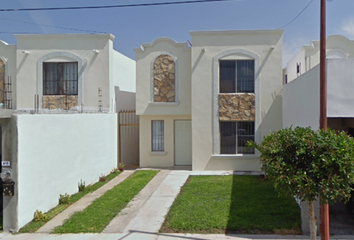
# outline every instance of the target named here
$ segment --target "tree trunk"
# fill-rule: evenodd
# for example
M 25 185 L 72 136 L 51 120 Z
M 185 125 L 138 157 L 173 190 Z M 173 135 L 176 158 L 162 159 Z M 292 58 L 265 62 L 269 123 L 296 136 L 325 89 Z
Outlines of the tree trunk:
M 309 217 L 310 233 L 310 239 L 312 240 L 316 240 L 316 234 L 317 230 L 316 219 L 314 205 L 314 201 L 310 202 L 309 203 Z

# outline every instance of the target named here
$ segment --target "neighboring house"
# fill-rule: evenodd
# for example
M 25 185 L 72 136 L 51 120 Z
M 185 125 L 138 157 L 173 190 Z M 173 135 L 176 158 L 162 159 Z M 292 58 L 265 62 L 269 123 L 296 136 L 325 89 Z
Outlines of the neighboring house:
M 67 193 L 72 194 L 78 191 L 77 183 L 82 179 L 87 185 L 98 181 L 99 175 L 109 173 L 117 164 L 117 110 L 134 106 L 135 98 L 135 62 L 114 50 L 113 45 L 114 36 L 109 34 L 31 34 L 27 35 L 15 35 L 18 45 L 9 45 L 0 41 L 0 118 L 2 136 L 1 143 L 2 176 L 15 182 L 14 196 L 3 196 L 3 225 L 5 231 L 17 231 L 31 220 L 36 209 L 45 212 L 58 204 L 59 194 Z
M 283 106 L 282 111 L 283 127 L 297 126 L 304 127 L 310 127 L 317 130 L 320 125 L 320 41 L 312 41 L 311 46 L 303 46 L 298 54 L 289 62 L 284 70 L 284 79 L 288 79 L 283 87 Z M 354 109 L 353 105 L 354 99 L 353 91 L 354 87 L 354 41 L 350 40 L 343 36 L 338 35 L 328 36 L 326 45 L 327 59 L 327 117 L 328 127 L 337 130 L 343 130 L 354 136 Z M 342 214 L 351 211 L 349 205 L 354 209 L 354 197 L 347 204 L 341 203 L 331 206 L 330 212 L 338 217 Z M 302 219 L 302 229 L 304 234 L 309 233 L 308 216 L 308 207 L 307 203 L 301 203 Z M 320 216 L 320 206 L 317 202 L 316 211 L 316 216 Z
M 223 170 L 256 171 L 261 169 L 258 153 L 253 150 L 247 151 L 245 145 L 248 140 L 254 140 L 259 143 L 266 134 L 282 128 L 282 117 L 281 113 L 282 103 L 281 95 L 282 85 L 282 38 L 283 30 L 234 30 L 230 31 L 191 31 L 192 46 L 188 47 L 188 43 L 178 43 L 168 38 L 159 38 L 148 44 L 142 44 L 141 48 L 135 49 L 136 55 L 137 78 L 136 109 L 137 113 L 140 117 L 140 167 L 168 167 L 184 165 L 192 165 L 192 170 Z
M 319 103 L 320 97 L 319 84 L 320 76 L 319 65 L 320 47 L 318 41 L 313 41 L 310 46 L 303 46 L 298 54 L 288 63 L 284 73 L 287 74 L 288 84 L 284 85 L 283 100 L 283 127 L 294 126 L 310 126 L 314 129 L 319 129 Z M 337 130 L 345 130 L 354 135 L 354 109 L 353 105 L 354 99 L 352 92 L 354 88 L 354 41 L 350 40 L 343 36 L 337 35 L 327 37 L 327 108 L 328 126 Z M 295 77 L 295 69 L 300 65 L 302 73 Z

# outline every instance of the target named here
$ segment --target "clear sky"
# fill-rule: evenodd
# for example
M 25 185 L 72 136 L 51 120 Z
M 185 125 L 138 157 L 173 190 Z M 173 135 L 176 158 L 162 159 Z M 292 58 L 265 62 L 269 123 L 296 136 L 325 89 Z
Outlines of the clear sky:
M 16 44 L 16 40 L 11 33 L 73 33 L 82 31 L 48 27 L 42 25 L 47 25 L 91 31 L 110 33 L 115 34 L 114 48 L 130 58 L 135 59 L 133 48 L 139 48 L 141 43 L 148 43 L 159 37 L 170 37 L 179 42 L 186 42 L 191 39 L 189 30 L 221 30 L 244 29 L 281 29 L 299 14 L 312 0 L 231 0 L 231 1 L 159 6 L 99 9 L 73 10 L 43 11 L 30 11 L 0 12 L 0 20 L 1 24 L 0 39 L 10 44 Z M 310 44 L 311 40 L 319 40 L 320 16 L 320 0 L 313 0 L 307 9 L 293 22 L 285 28 L 283 47 L 283 62 L 287 62 L 299 50 L 301 46 Z M 50 7 L 85 6 L 114 5 L 161 2 L 171 2 L 176 0 L 61 0 L 1 0 L 0 9 Z M 336 34 L 342 34 L 350 39 L 354 39 L 354 0 L 332 0 L 327 2 L 327 35 Z

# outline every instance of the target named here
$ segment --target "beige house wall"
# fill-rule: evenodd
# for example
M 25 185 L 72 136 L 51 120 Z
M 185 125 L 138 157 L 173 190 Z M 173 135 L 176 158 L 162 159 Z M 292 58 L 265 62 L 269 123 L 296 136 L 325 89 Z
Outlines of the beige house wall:
M 141 48 L 135 49 L 136 55 L 136 110 L 138 115 L 191 115 L 191 76 L 190 49 L 186 43 L 178 43 L 169 38 L 159 38 L 148 44 L 142 44 Z M 175 102 L 154 102 L 153 97 L 154 93 L 153 90 L 153 64 L 156 58 L 164 53 L 175 59 Z
M 255 30 L 245 31 L 241 30 L 239 31 L 229 31 L 191 32 L 193 46 L 192 51 L 192 135 L 193 157 L 193 170 L 228 170 L 257 171 L 261 169 L 258 154 L 221 155 L 219 151 L 219 127 L 218 104 L 217 100 L 218 92 L 218 59 L 255 59 L 255 96 L 256 100 L 255 105 L 255 140 L 258 142 L 271 131 L 281 129 L 282 123 L 281 107 L 282 103 L 282 30 Z
M 141 115 L 140 118 L 140 167 L 171 167 L 175 165 L 174 140 L 174 120 L 190 120 L 192 116 L 188 115 L 168 115 L 164 116 L 160 115 Z M 164 152 L 151 152 L 151 141 L 152 137 L 151 134 L 151 130 L 152 120 L 164 120 Z

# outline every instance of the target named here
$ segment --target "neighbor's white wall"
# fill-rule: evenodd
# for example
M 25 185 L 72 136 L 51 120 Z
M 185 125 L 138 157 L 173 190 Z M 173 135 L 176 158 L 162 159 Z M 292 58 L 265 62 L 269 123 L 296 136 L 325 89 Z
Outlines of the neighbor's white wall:
M 119 87 L 115 87 L 116 105 L 116 112 L 118 112 L 122 110 L 135 110 L 136 104 L 135 105 L 136 94 L 133 92 L 120 91 Z
M 281 109 L 282 69 L 282 30 L 276 30 L 270 31 L 264 30 L 244 31 L 231 31 L 191 32 L 193 46 L 192 51 L 192 120 L 193 170 L 228 170 L 232 169 L 241 171 L 248 170 L 252 170 L 257 171 L 261 169 L 260 161 L 256 155 L 213 155 L 213 135 L 214 121 L 218 121 L 218 117 L 213 115 L 213 94 L 218 94 L 213 92 L 213 69 L 213 57 L 228 50 L 237 50 L 242 49 L 253 52 L 259 56 L 260 60 L 259 74 L 260 90 L 260 95 L 256 96 L 256 102 L 260 101 L 258 113 L 256 109 L 256 118 L 259 117 L 259 128 L 256 127 L 256 141 L 259 141 L 270 132 L 281 129 L 282 121 Z M 234 60 L 243 55 L 232 55 Z M 274 47 L 273 52 L 270 47 Z M 205 47 L 205 51 L 201 50 Z
M 297 63 L 301 63 L 301 69 L 300 73 L 303 74 L 305 71 L 305 51 L 302 50 L 298 53 L 288 62 L 286 70 L 287 73 L 288 83 L 292 81 L 298 77 L 297 74 Z
M 353 93 L 354 85 L 354 59 L 328 59 L 327 62 L 327 100 L 328 104 L 327 109 L 327 117 L 341 117 L 345 118 L 354 117 L 354 111 L 353 107 L 354 97 Z
M 112 68 L 113 72 L 113 82 L 114 86 L 119 86 L 119 87 L 121 91 L 132 92 L 136 92 L 136 62 L 128 57 L 114 50 L 112 50 L 113 58 L 113 64 Z
M 76 55 L 83 59 L 85 63 L 82 74 L 83 78 L 83 104 L 84 110 L 92 110 L 96 111 L 98 108 L 98 87 L 102 87 L 103 95 L 103 109 L 110 109 L 111 103 L 109 96 L 109 48 L 112 46 L 113 36 L 109 34 L 33 34 L 28 35 L 15 35 L 17 42 L 17 49 L 16 54 L 17 62 L 16 66 L 17 70 L 17 108 L 23 110 L 34 110 L 34 95 L 44 90 L 36 88 L 38 79 L 37 72 L 37 63 L 39 59 L 47 54 L 55 52 L 68 52 Z M 58 58 L 47 61 L 69 61 L 71 60 Z M 99 50 L 98 54 L 93 52 L 93 48 Z M 29 54 L 22 53 L 22 51 L 29 51 Z
M 166 38 L 155 39 L 151 44 L 143 44 L 142 49 L 135 49 L 136 55 L 136 87 L 136 109 L 138 115 L 191 115 L 191 64 L 190 60 L 191 56 L 190 48 L 187 47 L 185 43 L 176 43 L 174 40 Z M 176 58 L 175 65 L 177 90 L 176 91 L 176 98 L 179 105 L 174 105 L 170 103 L 165 103 L 151 104 L 152 92 L 151 87 L 151 83 L 153 76 L 153 63 L 155 58 L 162 54 L 165 54 L 168 53 Z
M 283 128 L 291 126 L 296 127 L 298 126 L 303 127 L 310 127 L 316 131 L 319 127 L 319 116 L 320 112 L 319 103 L 319 72 L 319 65 L 313 68 L 293 81 L 283 86 L 283 104 L 282 108 L 283 122 Z M 327 89 L 330 91 L 330 88 Z
M 174 120 L 190 120 L 192 116 L 188 115 L 173 115 L 175 116 L 168 115 L 164 116 L 160 115 L 153 116 L 149 115 L 140 115 L 140 126 L 139 124 L 140 131 L 140 167 L 173 167 L 175 159 L 174 150 Z M 164 154 L 154 153 L 151 152 L 151 130 L 152 120 L 164 120 Z
M 59 194 L 67 193 L 72 194 L 78 192 L 78 183 L 82 179 L 87 185 L 96 182 L 101 174 L 107 174 L 117 165 L 117 114 L 40 114 L 38 115 L 18 115 L 18 181 L 16 185 L 18 189 L 18 227 L 20 228 L 33 219 L 33 213 L 37 210 L 45 212 L 57 205 Z

